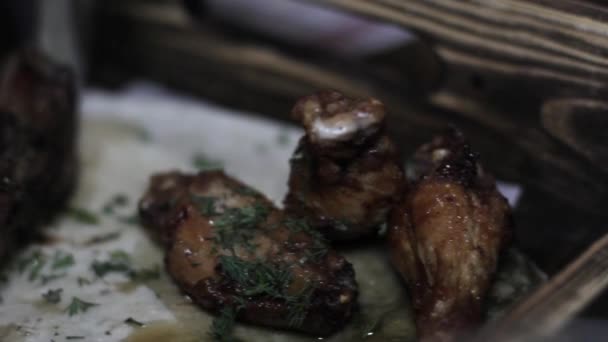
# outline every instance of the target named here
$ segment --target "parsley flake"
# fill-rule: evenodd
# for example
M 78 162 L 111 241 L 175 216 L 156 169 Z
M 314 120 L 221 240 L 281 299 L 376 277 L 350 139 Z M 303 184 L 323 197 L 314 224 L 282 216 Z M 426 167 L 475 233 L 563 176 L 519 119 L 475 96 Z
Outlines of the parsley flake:
M 239 245 L 243 246 L 252 252 L 256 247 L 249 241 L 255 236 L 255 229 L 260 223 L 264 221 L 269 213 L 269 207 L 258 203 L 251 206 L 236 208 L 227 208 L 218 218 L 214 219 L 215 239 L 222 248 L 234 251 L 235 248 Z
M 202 153 L 196 153 L 192 158 L 192 165 L 196 168 L 201 171 L 210 170 L 215 170 L 222 169 L 223 165 L 222 161 L 217 159 L 213 159 L 208 157 Z
M 57 251 L 56 251 L 53 257 L 51 265 L 52 270 L 56 270 L 68 268 L 74 265 L 75 264 L 75 260 L 72 254 L 59 250 Z
M 217 199 L 212 197 L 202 196 L 197 195 L 192 193 L 191 198 L 192 200 L 201 214 L 205 216 L 213 216 L 219 214 L 216 210 L 216 205 Z
M 222 309 L 217 317 L 215 317 L 212 323 L 211 328 L 209 334 L 213 340 L 223 342 L 235 341 L 234 340 L 231 335 L 234 328 L 235 323 L 236 319 L 237 309 L 229 306 L 222 308 Z
M 73 316 L 80 313 L 84 313 L 90 309 L 91 308 L 98 305 L 99 304 L 84 301 L 80 299 L 77 297 L 72 297 L 72 300 L 68 307 L 66 307 L 65 311 L 70 315 L 68 316 Z
M 92 225 L 97 225 L 99 222 L 99 218 L 93 213 L 83 208 L 82 208 L 73 207 L 68 210 L 68 214 L 75 220 L 81 223 Z
M 49 303 L 56 304 L 60 302 L 61 300 L 61 295 L 63 291 L 64 290 L 60 288 L 58 289 L 49 289 L 46 293 L 42 294 L 43 299 Z

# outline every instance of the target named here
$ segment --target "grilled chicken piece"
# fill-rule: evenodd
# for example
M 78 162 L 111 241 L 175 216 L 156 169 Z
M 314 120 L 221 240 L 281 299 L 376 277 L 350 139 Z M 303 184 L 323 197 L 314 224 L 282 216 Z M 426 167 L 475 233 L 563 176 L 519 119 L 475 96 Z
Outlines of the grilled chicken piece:
M 415 155 L 417 173 L 420 177 L 401 202 L 392 212 L 389 224 L 388 237 L 392 261 L 408 285 L 416 313 L 416 324 L 419 337 L 421 341 L 452 341 L 469 331 L 479 322 L 481 305 L 495 273 L 499 255 L 509 239 L 512 226 L 509 206 L 505 198 L 497 191 L 493 177 L 482 169 L 476 154 L 472 153 L 461 133 L 452 129 L 447 135 L 435 137 L 432 142 L 421 147 Z
M 75 185 L 77 165 L 75 151 L 76 122 L 75 103 L 75 89 L 72 75 L 67 69 L 55 64 L 33 50 L 23 50 L 7 58 L 0 67 L 0 235 L 0 260 L 5 260 L 12 250 L 35 236 L 42 224 L 46 223 L 57 212 L 64 207 Z
M 139 210 L 142 221 L 167 247 L 166 264 L 168 271 L 183 291 L 204 308 L 256 324 L 285 329 L 291 329 L 315 335 L 328 335 L 338 330 L 348 321 L 356 307 L 357 289 L 352 265 L 334 251 L 329 249 L 321 235 L 310 229 L 304 221 L 288 218 L 261 194 L 219 171 L 188 175 L 172 172 L 153 176 L 148 190 L 140 201 Z
M 291 160 L 291 172 L 289 182 L 289 192 L 285 199 L 285 209 L 291 215 L 306 218 L 313 226 L 331 240 L 344 240 L 357 238 L 374 232 L 385 222 L 390 209 L 402 194 L 405 185 L 404 176 L 395 146 L 384 132 L 385 118 L 385 110 L 383 104 L 374 98 L 362 99 L 350 99 L 335 91 L 324 91 L 300 99 L 293 108 L 292 114 L 305 128 L 306 134 L 301 140 Z

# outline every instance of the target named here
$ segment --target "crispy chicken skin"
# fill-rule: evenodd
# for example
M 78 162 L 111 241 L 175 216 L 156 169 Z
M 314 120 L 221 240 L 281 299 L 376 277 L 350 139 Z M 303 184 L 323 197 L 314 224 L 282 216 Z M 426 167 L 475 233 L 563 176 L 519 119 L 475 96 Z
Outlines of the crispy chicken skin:
M 362 99 L 352 99 L 334 91 L 323 91 L 300 99 L 292 110 L 293 117 L 300 121 L 306 133 L 300 142 L 291 160 L 291 172 L 289 180 L 289 191 L 284 202 L 286 210 L 291 215 L 307 218 L 314 228 L 320 231 L 331 240 L 348 240 L 371 234 L 384 222 L 390 209 L 402 194 L 404 187 L 404 177 L 396 147 L 384 132 L 385 120 L 385 110 L 383 104 L 374 98 Z
M 338 330 L 348 321 L 356 307 L 357 289 L 352 265 L 327 246 L 322 236 L 308 227 L 305 222 L 288 218 L 264 196 L 220 171 L 213 171 L 189 175 L 173 172 L 154 175 L 139 205 L 141 221 L 167 246 L 166 265 L 168 271 L 182 290 L 201 306 L 215 312 L 234 307 L 238 319 L 251 323 L 278 328 L 291 329 L 315 335 L 328 335 Z
M 415 154 L 415 172 L 419 177 L 400 204 L 392 211 L 388 231 L 388 237 L 392 261 L 408 285 L 416 314 L 416 323 L 419 339 L 423 341 L 452 341 L 472 328 L 479 322 L 482 302 L 496 270 L 498 256 L 509 239 L 512 225 L 509 206 L 505 198 L 497 191 L 493 177 L 483 170 L 476 155 L 471 150 L 460 132 L 451 129 L 447 134 L 435 137 L 431 143 L 422 146 Z

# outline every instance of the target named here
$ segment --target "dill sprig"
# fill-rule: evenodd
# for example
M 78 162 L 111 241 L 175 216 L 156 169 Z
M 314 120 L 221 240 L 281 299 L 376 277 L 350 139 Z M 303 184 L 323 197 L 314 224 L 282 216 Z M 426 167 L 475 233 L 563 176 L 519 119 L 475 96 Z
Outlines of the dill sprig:
M 73 254 L 59 250 L 57 250 L 53 256 L 52 262 L 51 266 L 52 270 L 58 270 L 68 268 L 74 265 L 75 264 L 75 260 Z
M 110 253 L 109 259 L 105 261 L 94 260 L 91 266 L 92 270 L 98 277 L 102 277 L 109 273 L 115 272 L 120 273 L 128 273 L 132 269 L 130 256 L 124 251 L 117 250 Z
M 223 162 L 218 159 L 211 158 L 202 153 L 198 153 L 193 155 L 191 161 L 192 165 L 197 169 L 201 171 L 214 170 L 223 169 Z
M 205 216 L 214 216 L 218 214 L 216 209 L 216 205 L 217 199 L 213 197 L 203 196 L 192 194 L 191 197 L 192 200 L 201 214 Z
M 286 301 L 289 308 L 288 317 L 288 324 L 293 327 L 299 327 L 303 324 L 311 304 L 311 300 L 314 289 L 315 288 L 311 286 L 306 286 L 298 295 L 286 297 Z
M 231 306 L 225 306 L 220 312 L 218 316 L 216 316 L 212 323 L 211 329 L 209 333 L 212 339 L 216 341 L 223 342 L 233 342 L 232 331 L 233 331 L 236 319 L 237 309 Z
M 284 222 L 285 226 L 293 233 L 298 233 L 302 232 L 309 235 L 312 239 L 312 245 L 307 248 L 304 252 L 308 260 L 310 260 L 314 262 L 318 262 L 321 258 L 327 254 L 328 250 L 328 243 L 324 236 L 318 231 L 311 228 L 308 224 L 306 220 L 302 219 L 291 218 L 287 218 Z
M 235 282 L 237 286 L 237 292 L 234 298 L 235 305 L 225 306 L 214 320 L 211 329 L 210 334 L 215 341 L 235 341 L 231 335 L 238 312 L 244 307 L 246 302 L 254 297 L 266 297 L 282 301 L 288 309 L 287 315 L 288 325 L 298 327 L 302 325 L 308 313 L 314 288 L 311 284 L 304 288 L 300 293 L 294 294 L 287 293 L 293 281 L 293 275 L 288 265 L 278 264 L 259 259 L 250 261 L 241 259 L 234 255 L 221 255 L 218 260 L 221 270 L 225 277 Z
M 159 278 L 160 276 L 160 266 L 158 265 L 151 268 L 147 268 L 135 269 L 132 264 L 131 256 L 122 250 L 118 250 L 111 252 L 108 260 L 102 261 L 94 260 L 90 267 L 96 275 L 101 278 L 102 277 L 109 273 L 121 273 L 127 276 L 134 281 L 146 281 Z
M 260 223 L 264 221 L 269 213 L 269 207 L 256 202 L 254 205 L 245 207 L 235 208 L 228 208 L 218 217 L 214 219 L 215 237 L 216 241 L 223 249 L 227 249 L 233 251 L 238 246 L 242 246 L 251 251 L 255 250 L 255 245 L 251 244 L 251 240 L 255 235 L 255 229 Z
M 288 316 L 289 325 L 297 327 L 302 324 L 306 316 L 314 288 L 313 286 L 308 286 L 299 293 L 294 295 L 286 293 L 293 280 L 293 276 L 288 266 L 284 265 L 277 265 L 264 261 L 259 260 L 253 261 L 246 261 L 234 256 L 220 256 L 219 262 L 225 275 L 236 282 L 242 290 L 240 300 L 244 300 L 244 297 L 266 296 L 276 299 L 283 300 L 289 309 Z
M 56 304 L 60 302 L 61 300 L 61 295 L 63 291 L 63 289 L 59 288 L 57 289 L 49 289 L 46 293 L 42 294 L 43 299 L 49 303 Z
M 70 317 L 79 313 L 83 313 L 87 311 L 92 307 L 97 305 L 99 304 L 84 301 L 77 297 L 72 297 L 72 300 L 68 307 L 64 310 L 69 314 Z
M 99 219 L 97 215 L 88 210 L 84 208 L 77 207 L 69 208 L 67 213 L 75 220 L 81 223 L 92 225 L 95 225 L 99 223 Z
M 225 275 L 239 284 L 242 289 L 245 296 L 253 296 L 264 295 L 276 298 L 285 298 L 284 292 L 288 287 L 292 279 L 291 273 L 287 267 L 277 266 L 261 261 L 246 261 L 234 256 L 224 255 L 219 257 L 219 262 Z

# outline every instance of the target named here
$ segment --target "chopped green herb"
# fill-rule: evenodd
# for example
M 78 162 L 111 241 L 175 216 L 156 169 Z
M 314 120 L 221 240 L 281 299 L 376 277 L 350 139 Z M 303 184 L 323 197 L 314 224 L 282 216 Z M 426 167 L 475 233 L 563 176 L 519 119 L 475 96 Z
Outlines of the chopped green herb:
M 109 273 L 121 273 L 127 276 L 134 281 L 146 281 L 159 278 L 160 276 L 160 266 L 157 265 L 152 268 L 143 268 L 138 270 L 133 268 L 130 255 L 123 251 L 119 250 L 110 253 L 109 259 L 105 261 L 101 261 L 95 260 L 91 265 L 92 270 L 98 277 L 102 277 Z
M 217 199 L 212 197 L 202 196 L 197 195 L 192 193 L 191 198 L 192 200 L 201 214 L 205 216 L 214 216 L 218 214 L 216 210 L 216 205 Z
M 311 286 L 307 286 L 301 293 L 295 296 L 289 296 L 285 298 L 288 304 L 289 309 L 288 316 L 288 322 L 289 326 L 294 327 L 299 327 L 303 324 L 309 309 L 314 288 Z
M 120 261 L 129 262 L 131 258 L 131 257 L 128 253 L 123 250 L 117 250 L 110 252 L 110 260 L 116 261 Z
M 247 298 L 257 296 L 267 296 L 276 299 L 285 301 L 289 308 L 288 317 L 289 324 L 292 326 L 301 326 L 306 317 L 314 289 L 312 286 L 308 286 L 297 295 L 291 295 L 287 293 L 293 278 L 288 266 L 272 264 L 268 262 L 260 260 L 254 261 L 245 261 L 235 256 L 223 255 L 219 259 L 222 271 L 226 277 L 232 279 L 237 284 L 240 289 L 240 294 L 234 299 L 238 302 L 245 302 Z M 225 314 L 223 314 L 216 319 L 220 328 L 227 324 Z M 244 305 L 242 304 L 236 307 L 236 312 Z
M 92 225 L 95 225 L 99 223 L 99 218 L 93 213 L 83 208 L 79 208 L 73 207 L 68 210 L 68 213 L 72 218 L 81 223 Z
M 63 289 L 59 288 L 57 289 L 49 289 L 46 293 L 42 294 L 43 299 L 47 301 L 49 303 L 56 304 L 60 302 L 61 300 L 61 295 L 63 291 Z
M 137 327 L 143 327 L 144 325 L 144 323 L 138 321 L 131 317 L 128 317 L 124 322 L 125 324 Z
M 137 270 L 131 270 L 128 274 L 129 276 L 132 280 L 142 282 L 157 279 L 160 277 L 160 265 L 157 265 L 151 268 L 145 268 Z
M 72 254 L 70 253 L 64 252 L 60 250 L 57 250 L 54 255 L 53 257 L 51 266 L 52 270 L 56 270 L 68 268 L 74 265 L 75 264 L 75 260 Z
M 204 170 L 215 170 L 223 168 L 223 164 L 220 160 L 209 158 L 201 153 L 196 153 L 192 158 L 192 165 L 199 170 L 203 171 Z
M 115 232 L 111 232 L 106 234 L 95 236 L 90 239 L 84 244 L 88 246 L 107 242 L 112 241 L 119 238 L 121 234 L 121 233 L 117 231 Z
M 225 209 L 221 216 L 214 219 L 215 235 L 215 239 L 222 248 L 234 251 L 237 246 L 242 246 L 246 248 L 250 251 L 254 251 L 255 247 L 250 240 L 255 236 L 255 229 L 267 216 L 269 212 L 269 207 L 257 203 L 252 206 L 246 207 Z
M 92 282 L 88 279 L 84 277 L 78 277 L 77 280 L 78 285 L 81 287 L 85 285 L 90 285 L 91 283 Z
M 90 309 L 91 307 L 96 306 L 99 304 L 84 301 L 80 299 L 77 297 L 72 297 L 72 300 L 68 307 L 64 310 L 70 315 L 68 316 L 73 316 L 79 313 L 83 313 Z
M 116 207 L 122 207 L 128 204 L 128 198 L 126 195 L 122 194 L 116 194 L 103 206 L 102 211 L 105 214 L 113 214 Z
M 46 258 L 46 257 L 40 250 L 36 250 L 31 253 L 25 257 L 20 259 L 16 262 L 16 266 L 18 273 L 22 273 L 27 269 L 40 262 L 41 260 Z
M 312 229 L 304 219 L 287 218 L 284 222 L 285 226 L 293 233 L 303 232 L 311 236 L 313 240 L 311 246 L 305 250 L 305 254 L 308 259 L 314 262 L 318 261 L 327 254 L 328 249 L 327 245 L 327 241 L 323 235 L 319 231 Z
M 243 291 L 246 296 L 267 295 L 275 298 L 279 298 L 283 297 L 283 293 L 287 288 L 291 281 L 291 273 L 287 267 L 283 267 L 260 261 L 248 261 L 242 260 L 235 256 L 224 255 L 219 257 L 219 262 L 225 275 L 233 280 L 243 288 Z
M 233 342 L 232 332 L 234 328 L 236 317 L 237 309 L 227 306 L 220 311 L 219 315 L 214 318 L 209 334 L 213 340 L 221 342 Z
M 95 260 L 91 265 L 92 270 L 98 277 L 102 277 L 109 273 L 115 272 L 122 273 L 127 273 L 132 270 L 130 256 L 126 252 L 118 250 L 110 253 L 110 258 L 106 261 L 101 261 Z

